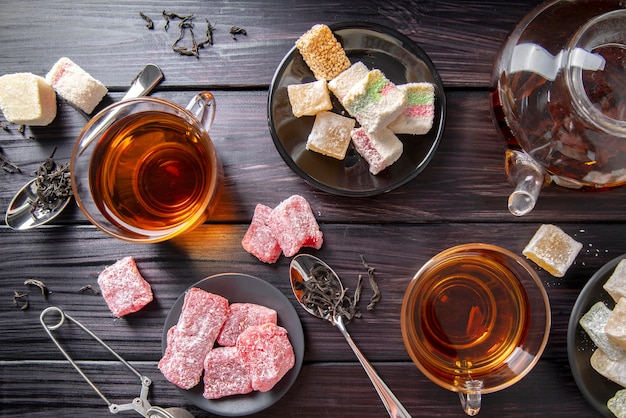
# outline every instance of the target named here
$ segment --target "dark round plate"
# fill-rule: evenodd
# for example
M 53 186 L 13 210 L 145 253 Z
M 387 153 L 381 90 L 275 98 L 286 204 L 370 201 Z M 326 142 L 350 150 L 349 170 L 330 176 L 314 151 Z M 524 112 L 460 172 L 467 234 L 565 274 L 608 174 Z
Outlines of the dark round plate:
M 605 378 L 593 369 L 590 364 L 590 357 L 597 348 L 579 323 L 580 318 L 598 301 L 604 302 L 612 310 L 615 304 L 612 298 L 603 288 L 604 283 L 608 280 L 617 265 L 622 259 L 626 258 L 626 253 L 612 260 L 599 269 L 591 278 L 582 290 L 573 307 L 568 326 L 567 345 L 569 362 L 572 373 L 579 389 L 587 401 L 598 411 L 607 417 L 614 417 L 606 405 L 607 401 L 623 387 Z
M 314 77 L 295 46 L 286 55 L 274 74 L 268 100 L 268 124 L 275 146 L 289 167 L 311 185 L 329 193 L 347 196 L 370 196 L 390 191 L 412 180 L 427 166 L 437 148 L 444 130 L 446 100 L 439 74 L 427 54 L 410 39 L 392 29 L 368 23 L 343 23 L 329 26 L 352 62 L 361 61 L 370 69 L 379 68 L 395 85 L 410 82 L 432 82 L 435 86 L 435 117 L 432 128 L 426 135 L 397 135 L 404 145 L 404 151 L 399 160 L 378 175 L 371 175 L 367 162 L 350 145 L 345 159 L 340 161 L 305 149 L 308 136 L 311 131 L 315 117 L 311 116 L 295 117 L 292 112 L 287 92 L 287 85 L 316 81 Z M 333 96 L 334 112 L 342 114 L 343 108 Z
M 208 277 L 192 286 L 227 298 L 230 303 L 237 302 L 244 302 L 260 304 L 276 310 L 278 318 L 278 324 L 286 329 L 293 347 L 295 355 L 295 365 L 269 392 L 260 392 L 256 391 L 245 395 L 236 395 L 214 400 L 205 399 L 202 395 L 203 391 L 203 382 L 189 390 L 179 389 L 183 396 L 194 405 L 208 412 L 224 416 L 242 416 L 255 413 L 268 407 L 280 399 L 289 389 L 295 381 L 300 371 L 304 355 L 304 338 L 302 326 L 296 311 L 288 299 L 274 286 L 258 278 L 248 275 L 233 273 L 227 273 Z M 169 312 L 164 326 L 162 340 L 162 349 L 164 353 L 167 345 L 167 331 L 176 324 L 180 315 L 186 291 L 177 300 Z

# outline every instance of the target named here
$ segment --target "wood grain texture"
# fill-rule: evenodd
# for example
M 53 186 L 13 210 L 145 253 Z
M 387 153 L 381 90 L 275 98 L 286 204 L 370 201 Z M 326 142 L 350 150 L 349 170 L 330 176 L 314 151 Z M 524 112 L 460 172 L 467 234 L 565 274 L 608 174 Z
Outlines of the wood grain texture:
M 464 4 L 453 1 L 426 1 L 389 2 L 382 0 L 359 1 L 359 6 L 333 1 L 246 1 L 233 3 L 226 1 L 196 1 L 173 4 L 165 1 L 103 2 L 92 0 L 78 2 L 29 0 L 4 2 L 2 7 L 3 21 L 0 49 L 5 72 L 31 71 L 37 74 L 45 74 L 59 56 L 69 56 L 92 74 L 99 74 L 102 82 L 116 90 L 123 90 L 133 73 L 132 67 L 151 62 L 159 64 L 167 75 L 164 86 L 201 88 L 212 87 L 229 88 L 269 85 L 276 66 L 298 37 L 315 23 L 321 22 L 329 24 L 350 21 L 374 22 L 394 28 L 416 41 L 431 57 L 441 73 L 445 86 L 484 87 L 489 84 L 491 66 L 501 42 L 519 19 L 540 1 L 497 2 L 497 0 Z M 216 26 L 214 46 L 201 51 L 200 58 L 179 56 L 171 51 L 170 46 L 178 35 L 175 21 L 166 33 L 161 14 L 163 10 L 196 15 L 199 29 L 206 18 Z M 234 42 L 228 31 L 232 25 L 246 28 L 248 35 Z M 148 30 L 139 14 L 140 10 L 155 21 L 154 30 Z M 37 16 L 46 16 L 38 22 Z
M 511 188 L 504 173 L 504 145 L 493 125 L 488 92 L 453 92 L 447 93 L 448 117 L 443 138 L 436 154 L 425 170 L 409 183 L 391 192 L 365 199 L 335 196 L 312 188 L 290 170 L 276 150 L 267 126 L 267 91 L 216 91 L 217 114 L 211 135 L 224 166 L 225 178 L 222 203 L 215 213 L 214 221 L 248 222 L 258 201 L 272 206 L 294 193 L 308 194 L 315 205 L 321 221 L 349 222 L 357 219 L 361 222 L 373 223 L 462 221 L 469 218 L 473 221 L 514 222 L 540 221 L 556 214 L 561 222 L 590 221 L 623 221 L 623 207 L 610 203 L 626 199 L 626 188 L 619 188 L 607 193 L 583 193 L 553 186 L 544 188 L 536 208 L 524 218 L 513 218 L 505 207 Z M 84 125 L 84 118 L 67 104 L 61 102 L 59 115 L 50 127 L 27 128 L 24 137 L 14 128 L 10 132 L 0 131 L 0 148 L 15 163 L 21 167 L 22 173 L 11 175 L 1 172 L 3 186 L 0 190 L 0 208 L 6 208 L 15 192 L 32 177 L 35 169 L 56 148 L 55 158 L 62 163 L 69 160 L 75 139 Z M 193 96 L 193 92 L 157 91 L 154 96 L 168 99 L 183 105 Z M 85 222 L 77 208 L 55 222 Z M 119 100 L 120 95 L 112 93 L 110 101 Z
M 449 247 L 469 242 L 493 243 L 519 254 L 541 223 L 555 223 L 584 245 L 566 276 L 558 280 L 533 264 L 548 293 L 553 317 L 547 349 L 533 371 L 513 387 L 484 397 L 483 417 L 592 417 L 598 415 L 580 394 L 569 369 L 566 338 L 570 312 L 584 284 L 603 265 L 626 251 L 624 209 L 626 187 L 603 193 L 584 193 L 547 186 L 536 207 L 529 215 L 516 219 L 505 208 L 511 188 L 504 174 L 504 145 L 492 122 L 489 95 L 492 63 L 509 30 L 540 1 L 377 1 L 313 1 L 112 1 L 8 0 L 1 5 L 0 74 L 25 71 L 44 75 L 59 57 L 69 56 L 111 90 L 96 110 L 121 99 L 132 78 L 148 61 L 160 65 L 167 79 L 152 94 L 183 105 L 199 90 L 211 90 L 217 99 L 217 115 L 210 133 L 224 166 L 225 178 L 219 206 L 210 220 L 190 233 L 165 243 L 146 245 L 125 243 L 106 236 L 89 223 L 75 204 L 49 226 L 19 233 L 0 223 L 0 412 L 1 416 L 40 417 L 111 416 L 105 404 L 82 380 L 48 338 L 39 321 L 39 313 L 48 306 L 59 306 L 81 321 L 154 381 L 150 400 L 158 406 L 184 406 L 198 417 L 214 416 L 186 403 L 178 390 L 164 379 L 156 366 L 162 351 L 163 323 L 174 302 L 190 286 L 207 276 L 227 272 L 249 273 L 274 285 L 295 305 L 305 333 L 305 363 L 293 388 L 277 403 L 254 417 L 381 417 L 387 414 L 367 377 L 340 333 L 327 323 L 310 316 L 297 305 L 288 283 L 289 260 L 283 257 L 274 265 L 263 264 L 242 249 L 241 242 L 257 203 L 273 206 L 294 193 L 308 199 L 324 234 L 324 246 L 318 251 L 307 248 L 334 267 L 348 287 L 353 287 L 359 274 L 365 274 L 361 256 L 375 269 L 383 297 L 375 310 L 347 325 L 353 338 L 413 417 L 463 417 L 456 395 L 431 383 L 410 360 L 402 340 L 399 317 L 405 289 L 416 271 L 431 257 Z M 268 89 L 277 66 L 299 36 L 314 24 L 349 21 L 372 22 L 394 28 L 422 46 L 441 73 L 447 96 L 447 125 L 438 151 L 424 172 L 411 182 L 389 193 L 364 199 L 335 196 L 312 188 L 290 170 L 275 149 L 267 124 Z M 0 171 L 0 211 L 4 214 L 15 191 L 31 178 L 38 165 L 56 148 L 55 160 L 68 161 L 73 144 L 89 117 L 59 99 L 57 119 L 48 127 L 27 127 L 22 135 L 14 124 L 0 131 L 0 150 L 23 170 L 13 175 Z M 113 318 L 101 295 L 78 291 L 85 285 L 95 286 L 99 272 L 127 254 L 134 257 L 143 276 L 151 283 L 156 299 L 140 312 L 120 319 Z M 139 383 L 94 342 L 72 327 L 63 330 L 61 341 L 114 402 L 126 403 L 139 394 Z M 194 14 L 199 38 L 206 18 L 216 27 L 214 45 L 201 50 L 199 58 L 178 56 L 170 48 L 177 35 L 176 22 L 165 32 L 162 10 Z M 23 282 L 31 278 L 43 280 L 51 291 L 46 299 Z M 29 309 L 21 310 L 11 302 L 15 291 L 29 292 Z M 230 26 L 244 26 L 248 34 L 233 40 L 228 32 Z M 156 27 L 148 30 L 138 11 L 153 17 Z M 366 285 L 362 301 L 363 309 L 369 294 Z
M 302 418 L 315 416 L 328 417 L 344 416 L 353 417 L 384 417 L 386 413 L 374 389 L 360 366 L 354 363 L 317 363 L 305 364 L 298 378 L 298 383 L 280 401 L 253 417 L 287 417 Z M 42 363 L 23 362 L 1 366 L 0 377 L 7 382 L 3 385 L 3 413 L 8 416 L 49 417 L 51 411 L 62 411 L 60 416 L 82 416 L 105 417 L 110 415 L 103 401 L 94 393 L 86 392 L 77 397 L 75 392 L 67 392 L 68 387 L 80 388 L 85 385 L 78 374 L 66 372 L 69 365 L 57 362 L 45 362 L 45 371 L 41 371 Z M 572 396 L 576 389 L 568 375 L 566 366 L 561 362 L 541 362 L 531 373 L 514 387 L 484 397 L 485 404 L 479 415 L 486 417 L 545 417 L 545 410 L 554 410 L 556 416 L 592 417 L 597 416 L 581 396 Z M 458 396 L 431 383 L 410 363 L 374 363 L 374 367 L 414 417 L 465 417 L 458 403 Z M 140 386 L 133 376 L 120 369 L 116 363 L 94 363 L 86 362 L 80 365 L 95 381 L 106 370 L 107 379 L 100 379 L 101 389 L 113 401 L 120 404 L 128 402 L 138 394 Z M 158 405 L 186 407 L 199 418 L 212 416 L 195 407 L 184 404 L 179 393 L 156 371 L 156 363 L 140 362 L 132 365 L 153 378 L 152 399 L 158 400 Z M 38 375 L 48 383 L 47 389 L 36 397 L 26 398 L 22 393 L 32 391 L 32 380 L 23 377 Z M 350 390 L 338 390 L 343 387 Z

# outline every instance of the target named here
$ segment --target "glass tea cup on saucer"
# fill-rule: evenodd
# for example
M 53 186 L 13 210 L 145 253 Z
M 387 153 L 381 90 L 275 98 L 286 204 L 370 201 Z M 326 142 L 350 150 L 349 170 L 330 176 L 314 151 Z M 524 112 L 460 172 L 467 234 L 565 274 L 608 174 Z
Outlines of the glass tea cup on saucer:
M 469 415 L 476 415 L 481 407 L 482 395 L 505 389 L 522 379 L 537 363 L 547 343 L 551 322 L 550 306 L 546 291 L 534 270 L 520 257 L 505 249 L 489 244 L 471 243 L 454 247 L 437 254 L 420 269 L 411 281 L 404 295 L 401 314 L 401 328 L 405 346 L 412 360 L 424 375 L 439 386 L 458 393 L 464 410 Z
M 557 0 L 541 4 L 518 23 L 508 36 L 500 50 L 494 64 L 492 100 L 494 121 L 508 144 L 505 160 L 507 175 L 515 187 L 508 200 L 508 208 L 513 215 L 522 216 L 533 209 L 542 187 L 551 182 L 564 187 L 583 190 L 605 190 L 626 184 L 626 80 L 623 63 L 626 59 L 626 10 L 622 1 L 615 0 Z
M 201 92 L 196 95 L 185 108 L 163 99 L 144 97 L 121 101 L 102 110 L 83 129 L 74 147 L 70 161 L 71 183 L 78 205 L 87 218 L 102 231 L 112 236 L 129 242 L 148 243 L 168 240 L 203 223 L 215 205 L 222 174 L 221 164 L 208 133 L 215 115 L 215 99 L 210 92 Z

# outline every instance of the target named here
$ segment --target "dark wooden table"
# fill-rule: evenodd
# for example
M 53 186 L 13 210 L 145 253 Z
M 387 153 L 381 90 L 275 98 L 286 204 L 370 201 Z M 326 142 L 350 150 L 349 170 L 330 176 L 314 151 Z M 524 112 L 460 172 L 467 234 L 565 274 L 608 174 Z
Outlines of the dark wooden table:
M 205 277 L 227 271 L 254 275 L 278 287 L 295 305 L 288 281 L 288 259 L 283 257 L 274 265 L 264 265 L 243 250 L 240 242 L 258 202 L 273 206 L 294 193 L 309 200 L 324 233 L 324 246 L 316 252 L 350 282 L 363 272 L 360 254 L 374 267 L 384 296 L 375 310 L 349 325 L 350 334 L 412 416 L 464 416 L 456 395 L 431 383 L 411 362 L 402 341 L 399 316 L 404 290 L 417 269 L 438 251 L 467 242 L 487 242 L 519 253 L 541 223 L 554 223 L 583 243 L 583 249 L 563 279 L 557 279 L 536 267 L 550 298 L 553 321 L 548 346 L 534 370 L 513 387 L 485 396 L 481 416 L 597 416 L 578 390 L 567 363 L 566 338 L 569 315 L 578 294 L 592 274 L 611 259 L 626 252 L 625 188 L 603 193 L 587 193 L 546 187 L 532 213 L 519 219 L 507 212 L 506 201 L 510 188 L 503 171 L 503 145 L 492 122 L 489 97 L 491 65 L 506 34 L 539 1 L 359 1 L 245 1 L 129 2 L 8 0 L 1 4 L 0 73 L 27 72 L 44 75 L 61 56 L 68 56 L 111 89 L 100 107 L 120 99 L 133 77 L 147 62 L 161 66 L 167 80 L 152 94 L 184 105 L 196 91 L 211 90 L 217 98 L 217 115 L 211 134 L 223 163 L 226 178 L 222 203 L 213 219 L 179 239 L 152 245 L 129 244 L 107 236 L 88 223 L 75 205 L 49 226 L 22 233 L 0 225 L 0 414 L 6 416 L 53 417 L 110 416 L 105 404 L 67 363 L 39 324 L 40 311 L 49 306 L 60 306 L 99 335 L 142 372 L 154 379 L 150 400 L 155 405 L 188 407 L 196 416 L 211 416 L 187 403 L 158 370 L 163 323 L 174 301 L 186 288 Z M 447 124 L 441 145 L 427 169 L 413 181 L 389 193 L 370 198 L 341 197 L 314 190 L 289 169 L 274 148 L 267 124 L 268 87 L 275 69 L 296 39 L 315 23 L 367 21 L 392 27 L 414 40 L 428 53 L 441 74 L 448 101 Z M 294 386 L 281 400 L 255 417 L 382 417 L 387 415 L 369 380 L 339 332 L 296 307 L 306 335 L 305 362 Z M 74 141 L 87 119 L 61 100 L 56 120 L 47 127 L 27 128 L 22 135 L 14 124 L 0 134 L 0 149 L 22 169 L 18 174 L 0 173 L 0 209 L 4 213 L 12 196 L 56 146 L 55 160 L 68 161 Z M 126 255 L 133 255 L 157 299 L 141 312 L 115 320 L 101 296 L 77 292 L 84 285 L 95 285 L 99 271 Z M 73 354 L 113 401 L 123 404 L 138 395 L 138 383 L 90 340 L 77 332 L 70 345 Z M 177 55 L 169 48 L 176 34 L 163 31 L 162 9 L 209 19 L 216 26 L 214 45 L 201 50 L 199 58 Z M 23 281 L 32 278 L 44 281 L 51 292 L 46 301 Z M 24 311 L 13 305 L 13 291 L 29 291 L 30 307 Z M 244 27 L 248 34 L 233 41 L 227 30 L 232 26 Z M 156 28 L 148 31 L 138 12 L 154 17 Z

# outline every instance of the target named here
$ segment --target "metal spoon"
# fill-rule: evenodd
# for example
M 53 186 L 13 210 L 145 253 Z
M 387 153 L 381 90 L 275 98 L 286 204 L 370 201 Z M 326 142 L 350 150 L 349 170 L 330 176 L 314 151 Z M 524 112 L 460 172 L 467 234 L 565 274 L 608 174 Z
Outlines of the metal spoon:
M 327 278 L 332 281 L 336 281 L 336 285 L 343 290 L 343 286 L 338 276 L 325 262 L 314 256 L 306 254 L 300 254 L 293 258 L 290 265 L 290 276 L 292 289 L 296 298 L 305 310 L 311 314 L 322 319 L 326 319 L 339 329 L 358 359 L 374 386 L 389 414 L 393 418 L 410 418 L 410 415 L 389 388 L 379 376 L 375 370 L 356 345 L 347 331 L 341 315 L 336 313 L 333 315 L 330 309 L 326 310 L 321 310 L 312 309 L 303 302 L 303 291 L 297 288 L 296 282 L 303 282 L 312 279 L 311 272 L 314 268 L 320 268 L 324 269 L 329 273 Z
M 54 210 L 46 209 L 38 209 L 31 213 L 31 207 L 37 196 L 37 187 L 35 183 L 36 179 L 33 179 L 20 189 L 10 203 L 5 216 L 5 221 L 8 226 L 17 230 L 25 230 L 37 227 L 47 223 L 58 216 L 67 206 L 72 198 L 70 194 L 63 203 L 59 205 Z M 125 95 L 122 100 L 144 96 L 148 94 L 151 90 L 163 80 L 163 75 L 159 67 L 153 64 L 147 64 L 132 82 L 131 87 Z

